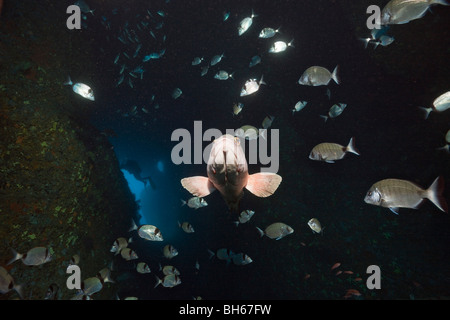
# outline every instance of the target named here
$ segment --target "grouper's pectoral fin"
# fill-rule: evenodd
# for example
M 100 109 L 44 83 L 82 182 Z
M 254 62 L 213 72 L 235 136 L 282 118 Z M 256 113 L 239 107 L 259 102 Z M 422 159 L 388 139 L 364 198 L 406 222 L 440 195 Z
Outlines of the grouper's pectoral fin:
M 186 189 L 193 195 L 199 197 L 203 197 L 208 195 L 214 191 L 216 190 L 212 183 L 211 183 L 207 177 L 199 176 L 193 176 L 195 177 L 190 177 L 182 179 L 181 182 L 182 186 Z
M 276 191 L 282 180 L 282 177 L 274 173 L 264 172 L 260 173 L 249 175 L 247 184 L 245 188 L 249 191 L 255 195 L 259 197 L 267 197 L 271 195 Z

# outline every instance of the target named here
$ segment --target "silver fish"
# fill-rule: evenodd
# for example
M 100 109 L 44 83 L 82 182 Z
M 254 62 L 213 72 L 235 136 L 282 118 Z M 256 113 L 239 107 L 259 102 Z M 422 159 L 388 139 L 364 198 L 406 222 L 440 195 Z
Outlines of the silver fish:
M 189 222 L 184 222 L 182 223 L 178 222 L 179 227 L 183 229 L 186 233 L 193 233 L 195 232 L 193 227 L 192 226 Z
M 215 256 L 220 260 L 224 260 L 225 261 L 230 262 L 234 254 L 232 250 L 225 248 L 221 248 L 217 250 L 216 253 L 208 249 L 209 256 L 210 259 Z
M 315 86 L 328 85 L 328 84 L 332 78 L 337 84 L 340 84 L 340 81 L 338 77 L 338 71 L 340 67 L 336 66 L 332 73 L 327 69 L 323 67 L 317 66 L 313 66 L 306 69 L 300 78 L 299 77 L 298 83 L 301 85 Z
M 122 257 L 123 258 L 127 261 L 138 259 L 138 254 L 137 256 L 136 252 L 129 248 L 125 248 L 121 250 L 120 253 Z
M 420 107 L 418 107 L 425 111 L 425 119 L 427 119 L 429 115 L 432 111 L 438 112 L 439 113 L 447 110 L 450 109 L 450 91 L 449 91 L 445 93 L 436 98 L 433 102 L 433 106 L 428 108 Z
M 141 225 L 139 228 L 132 220 L 132 226 L 129 231 L 137 230 L 139 236 L 144 239 L 152 241 L 163 241 L 163 237 L 160 230 L 156 227 L 152 225 L 147 224 Z
M 381 13 L 381 25 L 396 24 L 405 24 L 413 20 L 422 18 L 426 13 L 430 6 L 438 4 L 445 5 L 450 5 L 444 0 L 391 0 L 386 4 Z
M 22 286 L 20 285 L 15 284 L 13 277 L 9 274 L 7 270 L 1 266 L 0 267 L 0 294 L 5 294 L 11 291 L 12 290 L 16 291 L 19 295 L 22 300 L 23 297 Z
M 223 52 L 221 55 L 215 55 L 211 60 L 210 65 L 213 66 L 219 63 L 222 59 L 223 58 L 225 57 Z
M 181 284 L 181 280 L 179 276 L 178 275 L 170 274 L 171 275 L 166 275 L 162 280 L 160 279 L 156 276 L 156 283 L 154 287 L 155 288 L 160 284 L 162 284 L 163 287 L 167 287 L 171 288 Z
M 256 228 L 262 238 L 265 235 L 271 239 L 279 240 L 288 235 L 293 233 L 294 229 L 288 225 L 279 221 L 268 226 L 264 231 L 257 227 Z
M 257 56 L 253 56 L 249 64 L 250 69 L 252 67 L 253 67 L 258 64 L 261 63 L 261 59 L 260 56 L 256 55 Z
M 295 105 L 293 110 L 292 108 L 292 113 L 297 112 L 301 110 L 306 106 L 307 102 L 308 101 L 298 101 Z
M 71 80 L 69 76 L 68 79 L 64 84 L 64 85 L 68 85 L 72 86 L 73 91 L 78 94 L 87 99 L 93 101 L 95 101 L 93 90 L 87 85 L 82 83 L 76 83 L 74 84 Z
M 133 241 L 132 240 L 132 238 L 127 239 L 122 237 L 118 237 L 114 242 L 110 251 L 111 252 L 115 253 L 115 255 L 119 254 L 122 249 L 127 247 L 129 242 Z
M 207 206 L 209 204 L 203 198 L 197 197 L 191 197 L 191 198 L 187 200 L 189 201 L 181 200 L 182 204 L 182 206 L 187 205 L 188 207 L 196 209 Z
M 225 80 L 230 79 L 228 78 L 234 79 L 233 76 L 234 72 L 230 74 L 222 69 L 215 74 L 214 78 L 220 80 Z
M 333 163 L 337 160 L 343 159 L 347 152 L 353 153 L 357 155 L 360 155 L 355 146 L 354 142 L 354 138 L 352 137 L 349 142 L 349 144 L 345 147 L 341 145 L 334 143 L 322 143 L 315 146 L 310 153 L 309 159 L 319 161 L 324 161 L 328 163 Z
M 176 248 L 169 244 L 167 244 L 163 249 L 163 253 L 164 257 L 169 258 L 167 259 L 171 259 L 179 254 Z
M 269 48 L 268 52 L 271 53 L 277 53 L 285 51 L 287 48 L 288 47 L 296 47 L 292 44 L 294 40 L 293 38 L 289 43 L 287 43 L 283 41 L 278 41 L 274 42 L 272 46 Z
M 172 98 L 175 99 L 179 98 L 182 94 L 182 90 L 178 88 L 175 88 L 173 92 L 172 93 Z
M 254 93 L 258 91 L 261 84 L 266 84 L 263 80 L 263 76 L 261 76 L 261 78 L 259 82 L 255 79 L 251 79 L 247 80 L 241 90 L 240 95 L 241 96 L 247 96 Z
M 49 249 L 45 247 L 37 247 L 30 249 L 26 254 L 21 254 L 17 252 L 11 248 L 12 253 L 14 257 L 6 264 L 8 265 L 18 260 L 22 260 L 23 263 L 28 266 L 36 266 L 41 265 L 48 262 L 52 260 L 52 256 Z
M 265 117 L 262 123 L 262 126 L 265 130 L 266 129 L 270 128 L 275 118 L 274 116 L 270 116 L 270 115 Z
M 202 57 L 195 57 L 192 62 L 191 64 L 194 65 L 198 65 L 205 59 Z
M 103 281 L 97 277 L 90 277 L 92 278 L 85 279 L 81 284 L 81 289 L 79 293 L 80 294 L 84 295 L 89 296 L 100 291 L 103 287 Z
M 141 274 L 144 274 L 151 273 L 151 272 L 150 268 L 147 263 L 143 262 L 139 262 L 136 267 L 136 271 Z
M 320 233 L 324 230 L 323 229 L 321 225 L 321 224 L 318 219 L 314 218 L 313 218 L 308 221 L 308 225 L 311 229 L 311 230 L 316 233 Z
M 201 76 L 202 76 L 206 75 L 209 69 L 209 68 L 208 64 L 207 66 L 202 67 L 201 72 Z
M 235 221 L 236 227 L 239 223 L 242 224 L 248 222 L 254 214 L 255 212 L 251 210 L 243 210 L 239 215 L 238 221 Z
M 394 179 L 388 179 L 382 180 L 374 184 L 369 190 L 364 199 L 365 203 L 389 208 L 393 212 L 398 214 L 398 208 L 409 208 L 418 209 L 425 199 L 428 199 L 441 210 L 448 213 L 448 207 L 445 198 L 442 196 L 444 187 L 444 181 L 442 177 L 437 177 L 429 188 L 425 190 L 416 184 L 406 180 Z
M 247 254 L 241 253 L 237 253 L 232 256 L 232 260 L 235 265 L 246 265 L 252 263 L 253 261 Z
M 175 267 L 170 265 L 167 265 L 162 268 L 163 275 L 180 275 L 180 271 Z M 160 270 L 161 272 L 161 267 Z
M 244 106 L 244 104 L 239 102 L 240 103 L 235 103 L 233 106 L 233 115 L 238 115 L 242 110 Z
M 242 20 L 241 21 L 238 28 L 238 32 L 239 36 L 240 36 L 248 30 L 252 24 L 253 20 L 254 17 L 258 17 L 254 13 L 252 8 L 252 13 L 250 17 L 247 17 Z
M 106 282 L 115 283 L 115 282 L 111 277 L 111 269 L 108 267 L 106 267 L 104 268 L 98 272 L 96 276 L 104 282 Z
M 263 28 L 260 33 L 259 36 L 259 38 L 270 38 L 276 35 L 276 33 L 279 33 L 280 28 L 276 29 L 276 30 L 272 28 Z
M 266 131 L 267 130 L 259 130 L 255 127 L 250 125 L 245 125 L 235 131 L 235 135 L 240 138 L 242 138 L 248 140 L 256 140 L 260 136 L 266 139 L 265 135 Z
M 338 116 L 343 112 L 347 105 L 348 104 L 342 103 L 338 103 L 340 104 L 334 104 L 330 109 L 328 113 L 328 115 L 320 115 L 320 117 L 324 118 L 325 123 L 328 119 L 329 118 L 334 118 Z

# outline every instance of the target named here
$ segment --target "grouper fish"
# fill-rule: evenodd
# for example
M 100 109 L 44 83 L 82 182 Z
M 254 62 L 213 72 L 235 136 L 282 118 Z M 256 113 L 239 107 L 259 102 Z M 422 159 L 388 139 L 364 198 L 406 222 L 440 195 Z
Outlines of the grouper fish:
M 239 212 L 239 203 L 243 195 L 243 189 L 245 188 L 258 197 L 268 197 L 274 193 L 282 181 L 282 177 L 277 174 L 268 172 L 263 172 L 252 174 L 248 174 L 248 167 L 244 151 L 240 143 L 240 138 L 227 134 L 217 139 L 212 142 L 212 146 L 207 165 L 207 177 L 201 176 L 195 176 L 182 179 L 181 182 L 182 186 L 195 196 L 202 197 L 206 196 L 216 190 L 220 192 L 231 211 L 234 212 Z

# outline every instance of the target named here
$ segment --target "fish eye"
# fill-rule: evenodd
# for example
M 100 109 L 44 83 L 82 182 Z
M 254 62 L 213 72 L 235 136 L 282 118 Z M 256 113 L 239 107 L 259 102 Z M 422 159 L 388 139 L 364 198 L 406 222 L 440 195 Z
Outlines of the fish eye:
M 371 197 L 373 193 L 371 192 L 373 191 L 369 191 L 367 195 L 370 197 Z

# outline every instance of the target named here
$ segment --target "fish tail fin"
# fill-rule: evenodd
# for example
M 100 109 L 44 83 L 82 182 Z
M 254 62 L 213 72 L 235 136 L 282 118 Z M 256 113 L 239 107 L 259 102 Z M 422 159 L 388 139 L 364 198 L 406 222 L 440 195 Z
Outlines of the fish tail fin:
M 426 190 L 427 194 L 427 198 L 441 210 L 445 212 L 448 212 L 448 206 L 445 199 L 442 195 L 444 190 L 444 180 L 441 175 L 434 180 L 434 181 L 430 187 Z
M 238 226 L 240 222 L 238 221 L 233 221 L 232 223 L 237 227 Z
M 448 153 L 450 153 L 450 144 L 446 144 L 446 145 L 442 147 L 436 148 L 436 150 L 440 150 L 444 151 Z
M 235 72 L 236 71 L 232 72 L 229 76 L 229 78 L 233 79 L 234 80 L 235 80 L 233 76 Z
M 349 152 L 353 153 L 357 155 L 361 155 L 360 154 L 355 145 L 354 141 L 354 137 L 352 137 L 349 142 L 348 146 L 346 147 L 346 151 Z
M 260 129 L 259 132 L 260 132 L 260 136 L 265 140 L 267 140 L 266 134 L 267 130 L 268 129 Z
M 260 237 L 263 237 L 264 235 L 264 231 L 258 227 L 256 227 L 257 230 Z
M 132 222 L 130 229 L 128 231 L 130 232 L 134 230 L 137 230 L 138 228 L 134 220 L 132 218 L 131 222 Z
M 295 48 L 294 44 L 293 46 L 294 39 L 292 39 L 287 45 L 290 47 Z
M 20 299 L 24 299 L 23 292 L 23 285 L 19 284 L 21 285 L 15 285 L 13 289 L 15 290 L 13 291 L 17 291 L 15 292 L 19 295 Z
M 263 84 L 266 85 L 267 85 L 267 83 L 263 81 L 263 76 L 262 74 L 260 81 L 259 80 L 259 85 Z
M 156 283 L 154 287 L 155 288 L 160 284 L 162 283 L 161 279 L 157 276 L 155 274 Z
M 73 85 L 73 82 L 71 80 L 70 76 L 67 76 L 67 79 L 64 83 L 64 85 L 71 85 L 69 86 Z
M 252 8 L 252 12 L 251 16 L 252 18 L 257 17 L 259 16 L 255 14 Z
M 419 109 L 420 109 L 425 113 L 424 117 L 426 118 L 424 119 L 428 119 L 430 113 L 432 112 L 433 108 L 429 107 L 431 108 L 419 107 Z
M 320 115 L 320 117 L 324 119 L 325 123 L 329 117 L 325 115 Z
M 215 256 L 215 253 L 209 249 L 207 249 L 207 250 L 209 254 L 209 259 L 210 259 Z
M 278 27 L 275 31 L 275 33 L 283 34 L 280 32 L 281 27 L 282 26 Z
M 364 44 L 365 50 L 368 46 L 369 41 L 370 43 L 371 38 L 360 38 L 360 40 L 364 42 Z
M 9 265 L 18 260 L 22 258 L 24 256 L 13 249 L 11 247 L 10 249 L 13 255 L 13 258 L 8 261 L 7 265 Z
M 340 80 L 338 76 L 339 66 L 338 64 L 333 71 L 331 77 L 337 84 L 340 84 Z
M 180 199 L 182 204 L 180 205 L 183 206 L 187 204 L 187 202 L 185 200 L 181 199 Z

